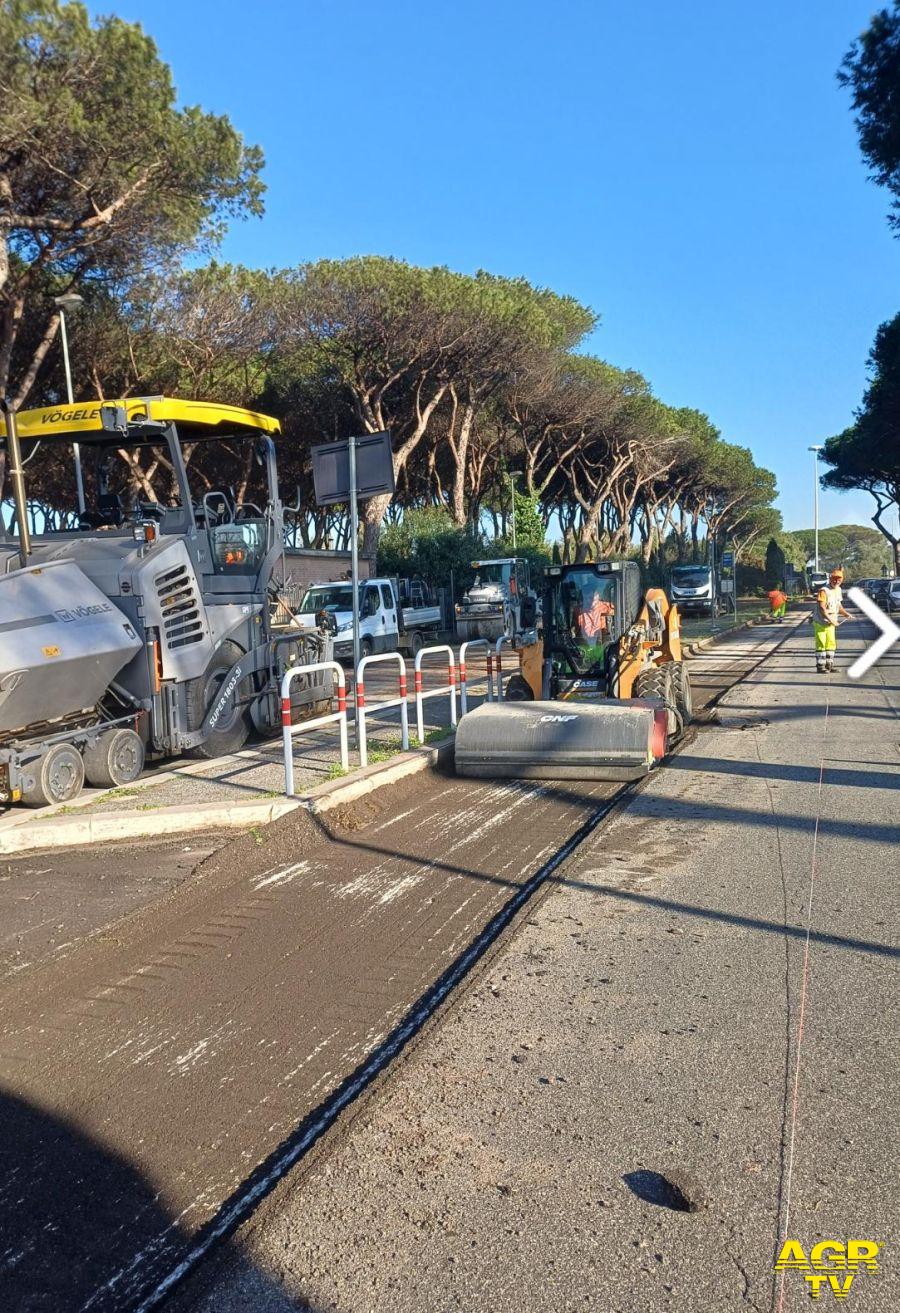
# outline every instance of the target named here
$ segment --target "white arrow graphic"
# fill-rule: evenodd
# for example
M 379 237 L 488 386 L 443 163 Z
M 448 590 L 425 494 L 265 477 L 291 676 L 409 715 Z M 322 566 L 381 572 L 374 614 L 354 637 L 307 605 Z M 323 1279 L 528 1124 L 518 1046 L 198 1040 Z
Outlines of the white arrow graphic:
M 880 659 L 889 648 L 900 639 L 900 627 L 859 589 L 854 587 L 848 590 L 848 598 L 882 631 L 880 636 L 848 669 L 847 673 L 850 678 L 857 679 L 864 675 L 875 662 Z

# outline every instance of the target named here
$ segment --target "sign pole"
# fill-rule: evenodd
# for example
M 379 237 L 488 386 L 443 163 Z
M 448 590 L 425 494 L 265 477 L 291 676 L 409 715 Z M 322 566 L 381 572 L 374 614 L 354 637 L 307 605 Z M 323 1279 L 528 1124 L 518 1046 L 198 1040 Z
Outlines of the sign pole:
M 713 633 L 718 633 L 718 610 L 719 594 L 717 574 L 716 552 L 715 535 L 708 525 L 708 557 L 711 574 L 711 629 Z
M 354 688 L 361 656 L 360 649 L 359 604 L 358 526 L 357 478 L 356 461 L 356 438 L 350 435 L 348 442 L 350 525 L 353 647 Z M 354 694 L 354 716 L 358 730 L 359 715 Z

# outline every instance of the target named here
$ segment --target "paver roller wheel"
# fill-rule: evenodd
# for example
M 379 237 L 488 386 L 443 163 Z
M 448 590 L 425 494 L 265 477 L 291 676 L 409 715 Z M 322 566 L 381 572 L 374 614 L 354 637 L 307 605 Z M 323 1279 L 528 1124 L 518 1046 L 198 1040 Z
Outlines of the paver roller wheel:
M 94 743 L 85 745 L 83 754 L 85 775 L 89 784 L 101 788 L 120 787 L 134 782 L 140 775 L 143 769 L 145 756 L 143 743 L 136 732 L 126 727 L 103 732 Z
M 36 807 L 69 802 L 78 795 L 83 785 L 85 773 L 83 760 L 78 750 L 70 744 L 61 743 L 52 747 L 40 758 L 28 766 L 22 794 L 22 803 L 27 806 Z

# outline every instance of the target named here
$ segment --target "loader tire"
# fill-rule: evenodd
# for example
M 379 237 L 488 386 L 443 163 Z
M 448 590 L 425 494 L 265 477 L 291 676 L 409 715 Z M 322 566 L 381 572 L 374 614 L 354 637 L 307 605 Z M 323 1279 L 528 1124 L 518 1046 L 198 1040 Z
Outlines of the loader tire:
M 672 675 L 673 662 L 667 662 L 660 666 L 650 666 L 640 672 L 634 683 L 634 695 L 639 698 L 652 698 L 660 701 L 666 706 L 668 714 L 668 738 L 671 743 L 683 730 L 684 724 L 681 713 L 676 703 Z
M 41 757 L 28 765 L 21 800 L 24 806 L 35 807 L 65 803 L 75 798 L 81 790 L 84 780 L 84 764 L 80 753 L 72 744 L 60 743 L 53 746 Z
M 233 642 L 225 642 L 213 655 L 203 675 L 187 682 L 186 691 L 186 708 L 189 729 L 194 730 L 201 728 L 208 711 L 229 671 L 243 654 L 241 649 Z M 242 685 L 235 689 L 229 704 L 223 712 L 215 728 L 203 742 L 190 749 L 190 755 L 203 759 L 211 759 L 236 752 L 243 746 L 250 732 L 251 722 L 248 708 L 240 705 L 239 699 L 247 688 Z
M 87 781 L 92 787 L 105 788 L 121 787 L 133 783 L 142 773 L 145 757 L 144 746 L 139 735 L 131 729 L 121 728 L 102 732 L 93 744 L 86 744 L 83 751 L 84 768 Z
M 684 726 L 688 725 L 693 720 L 693 710 L 692 691 L 689 673 L 686 664 L 682 661 L 672 661 L 671 666 L 671 675 L 672 691 L 675 705 L 679 712 Z
M 653 698 L 661 701 L 670 706 L 673 702 L 673 694 L 671 676 L 669 668 L 672 663 L 667 663 L 661 666 L 649 666 L 639 673 L 634 684 L 634 696 L 640 698 Z
M 503 701 L 534 701 L 534 695 L 531 687 L 521 674 L 512 674 L 507 682 L 503 694 Z

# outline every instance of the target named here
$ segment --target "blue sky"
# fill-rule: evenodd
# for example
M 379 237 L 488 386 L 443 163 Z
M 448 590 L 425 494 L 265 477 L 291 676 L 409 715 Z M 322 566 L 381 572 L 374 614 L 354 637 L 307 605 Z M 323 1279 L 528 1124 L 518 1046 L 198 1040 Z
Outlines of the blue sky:
M 775 470 L 787 528 L 807 527 L 812 521 L 812 459 L 806 447 L 850 423 L 864 384 L 866 358 L 877 324 L 897 312 L 900 243 L 888 236 L 886 195 L 866 180 L 847 99 L 833 75 L 852 38 L 868 24 L 874 0 L 694 0 L 678 6 L 669 0 L 416 0 L 256 0 L 120 0 L 114 11 L 143 23 L 174 70 L 181 100 L 224 113 L 267 154 L 267 213 L 264 220 L 233 225 L 221 256 L 261 267 L 363 253 L 390 254 L 417 263 L 519 275 L 577 297 L 598 311 L 603 322 L 588 347 L 614 363 L 643 371 L 663 401 L 704 409 L 728 439 L 751 447 L 757 460 Z M 867 494 L 821 495 L 822 524 L 869 521 Z

